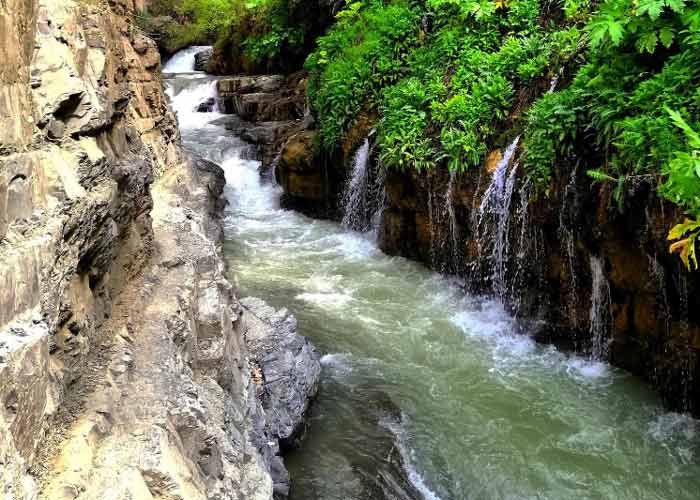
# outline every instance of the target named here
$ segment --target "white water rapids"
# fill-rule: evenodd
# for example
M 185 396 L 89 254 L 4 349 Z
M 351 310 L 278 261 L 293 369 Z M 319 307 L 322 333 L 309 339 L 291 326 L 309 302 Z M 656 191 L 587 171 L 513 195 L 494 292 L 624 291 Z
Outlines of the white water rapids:
M 700 490 L 700 439 L 697 422 L 683 415 L 665 412 L 655 395 L 640 381 L 606 364 L 562 353 L 516 333 L 516 326 L 499 302 L 466 295 L 458 281 L 443 277 L 405 259 L 385 256 L 369 234 L 355 233 L 334 222 L 313 220 L 279 207 L 280 189 L 258 177 L 258 162 L 244 159 L 245 144 L 222 127 L 220 113 L 194 113 L 195 105 L 212 96 L 212 78 L 185 73 L 166 80 L 187 148 L 222 165 L 227 177 L 226 195 L 230 203 L 225 220 L 225 254 L 240 295 L 262 296 L 276 306 L 287 306 L 297 315 L 301 333 L 308 336 L 324 354 L 322 385 L 302 447 L 287 457 L 292 479 L 292 500 L 411 499 L 415 500 L 510 499 L 696 499 Z M 504 192 L 508 182 L 504 171 L 499 185 Z

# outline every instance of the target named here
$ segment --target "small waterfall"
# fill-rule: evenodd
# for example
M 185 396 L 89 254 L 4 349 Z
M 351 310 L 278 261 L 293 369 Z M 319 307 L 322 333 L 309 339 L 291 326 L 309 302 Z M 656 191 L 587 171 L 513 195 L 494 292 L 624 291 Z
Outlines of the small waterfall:
M 447 271 L 454 274 L 458 273 L 461 263 L 461 254 L 459 246 L 459 235 L 454 204 L 454 187 L 456 171 L 451 171 L 444 199 L 445 210 L 448 216 L 448 223 L 449 237 L 448 241 L 449 247 L 449 251 L 447 267 Z
M 690 395 L 693 388 L 693 369 L 697 361 L 696 356 L 689 340 L 686 337 L 684 349 L 684 352 L 680 360 L 680 374 L 682 386 L 682 408 L 688 410 L 691 405 L 691 400 Z M 688 336 L 688 331 L 690 327 L 689 318 L 689 300 L 688 281 L 686 276 L 680 263 L 678 263 L 678 280 L 677 285 L 679 304 L 680 328 L 684 332 L 684 336 Z
M 166 94 L 171 98 L 171 106 L 173 110 L 177 114 L 179 123 L 182 128 L 200 128 L 211 120 L 211 116 L 206 116 L 208 113 L 198 111 L 202 103 L 213 103 L 209 113 L 215 113 L 219 111 L 217 103 L 218 97 L 217 80 L 201 79 L 201 83 L 178 88 L 166 80 Z
M 178 52 L 169 59 L 162 69 L 163 73 L 201 73 L 195 71 L 195 54 L 211 49 L 211 46 L 192 46 Z
M 576 185 L 578 166 L 577 164 L 572 171 L 563 195 L 563 204 L 559 214 L 559 228 L 558 232 L 560 239 L 561 250 L 567 258 L 569 279 L 569 287 L 567 301 L 567 307 L 574 327 L 578 327 L 578 279 L 576 271 L 575 230 L 575 220 L 578 210 L 578 196 Z
M 591 358 L 600 361 L 607 360 L 609 344 L 608 331 L 611 320 L 611 295 L 610 286 L 604 273 L 603 262 L 600 258 L 592 255 L 590 259 L 590 267 L 592 278 L 592 289 L 590 313 L 589 312 L 590 327 L 589 331 L 592 339 L 591 350 Z
M 548 93 L 553 93 L 556 89 L 561 78 L 563 71 L 563 66 L 557 73 L 557 74 L 552 77 L 548 91 Z
M 529 224 L 530 179 L 526 179 L 519 189 L 517 196 L 518 196 L 519 204 L 515 212 L 515 220 L 519 225 L 517 245 L 517 249 L 515 255 L 515 267 L 512 280 L 512 286 L 516 289 L 526 287 L 528 270 L 527 262 L 527 258 L 531 248 L 536 249 L 536 245 L 533 246 L 531 231 Z M 516 293 L 514 307 L 516 315 L 520 305 L 520 295 Z
M 272 161 L 269 168 L 267 175 L 268 180 L 272 182 L 276 186 L 280 186 L 279 181 L 277 177 L 277 169 L 281 160 L 282 153 L 281 149 L 275 156 Z
M 647 254 L 647 256 L 649 263 L 649 269 L 650 277 L 656 282 L 657 294 L 657 298 L 663 317 L 665 333 L 669 334 L 671 326 L 671 313 L 667 290 L 666 275 L 664 268 L 656 255 L 654 256 Z
M 484 255 L 484 250 L 490 245 L 491 282 L 494 291 L 502 300 L 505 296 L 506 288 L 505 278 L 508 253 L 508 233 L 511 201 L 517 177 L 517 163 L 508 175 L 508 169 L 521 137 L 517 136 L 507 148 L 493 173 L 491 181 L 485 192 L 479 209 L 477 222 L 479 250 L 480 254 Z
M 379 164 L 375 172 L 371 199 L 373 202 L 370 206 L 371 210 L 369 222 L 370 222 L 370 227 L 375 234 L 375 240 L 378 240 L 379 234 L 379 230 L 381 226 L 383 214 L 387 203 L 385 186 L 386 172 L 383 165 Z
M 342 226 L 348 229 L 358 231 L 366 231 L 377 228 L 383 211 L 385 200 L 384 182 L 385 178 L 383 168 L 379 165 L 373 165 L 370 159 L 371 153 L 370 134 L 365 139 L 355 154 L 351 172 L 345 188 L 342 200 L 343 211 Z
M 357 151 L 354 158 L 351 174 L 346 186 L 343 198 L 343 214 L 342 225 L 347 228 L 354 230 L 364 230 L 364 215 L 366 206 L 368 181 L 367 176 L 367 168 L 369 161 L 369 151 L 370 149 L 369 138 L 365 138 L 362 144 Z
M 432 269 L 436 269 L 437 259 L 436 245 L 435 243 L 437 238 L 436 233 L 436 229 L 437 225 L 435 221 L 433 205 L 432 184 L 431 177 L 428 175 L 428 198 L 427 202 L 428 214 L 428 227 L 430 239 L 429 246 L 430 265 Z

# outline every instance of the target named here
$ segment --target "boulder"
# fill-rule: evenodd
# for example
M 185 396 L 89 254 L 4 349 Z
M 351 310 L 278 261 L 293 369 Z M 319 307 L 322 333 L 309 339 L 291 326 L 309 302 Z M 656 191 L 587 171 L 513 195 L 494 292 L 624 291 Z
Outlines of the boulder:
M 279 454 L 281 450 L 296 448 L 304 430 L 309 407 L 318 390 L 321 370 L 320 357 L 312 344 L 304 337 L 297 334 L 297 320 L 285 309 L 276 310 L 258 298 L 250 297 L 240 300 L 243 309 L 241 327 L 249 353 L 256 394 L 263 411 L 254 415 L 254 442 L 257 441 L 259 450 L 269 466 L 275 498 L 288 496 L 290 487 L 289 475 Z
M 248 297 L 239 301 L 244 309 L 243 315 L 245 340 L 253 362 L 260 371 L 257 380 L 259 392 L 262 396 L 268 435 L 278 440 L 284 448 L 293 448 L 303 428 L 310 403 L 317 393 L 321 370 L 320 356 L 308 339 L 298 334 L 296 318 L 285 309 L 276 310 L 258 298 Z
M 196 53 L 194 57 L 195 61 L 194 67 L 195 71 L 206 71 L 209 61 L 212 55 L 212 49 L 206 49 Z

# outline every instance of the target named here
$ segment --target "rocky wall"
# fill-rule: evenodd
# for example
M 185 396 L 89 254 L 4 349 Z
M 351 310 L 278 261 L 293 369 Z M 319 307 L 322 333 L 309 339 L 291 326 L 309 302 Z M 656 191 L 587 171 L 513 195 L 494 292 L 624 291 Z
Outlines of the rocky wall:
M 284 403 L 268 397 L 274 404 L 263 409 L 265 372 L 255 379 L 241 320 L 247 313 L 237 302 L 226 279 L 220 251 L 223 174 L 217 166 L 183 156 L 176 120 L 163 93 L 158 48 L 130 22 L 135 9 L 144 7 L 139 0 L 12 0 L 0 3 L 0 317 L 0 490 L 6 499 L 61 498 L 195 498 L 268 499 L 289 490 L 276 439 L 285 439 L 268 424 L 268 413 L 280 412 Z M 316 353 L 310 345 L 295 365 L 309 364 L 308 383 L 299 387 L 298 399 L 307 402 L 315 388 Z

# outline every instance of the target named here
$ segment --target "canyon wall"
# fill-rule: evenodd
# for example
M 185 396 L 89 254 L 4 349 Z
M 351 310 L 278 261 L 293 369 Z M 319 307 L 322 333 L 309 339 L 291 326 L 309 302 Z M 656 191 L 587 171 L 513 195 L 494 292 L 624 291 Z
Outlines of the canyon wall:
M 187 157 L 181 150 L 176 118 L 169 109 L 160 75 L 160 59 L 155 43 L 135 29 L 130 17 L 143 3 L 137 0 L 11 0 L 0 3 L 0 338 L 0 488 L 4 498 L 108 498 L 269 499 L 288 493 L 290 483 L 279 454 L 281 445 L 295 437 L 318 381 L 318 354 L 297 332 L 287 312 L 272 312 L 255 302 L 243 307 L 236 299 L 226 277 L 221 251 L 224 174 L 217 165 Z M 273 364 L 258 358 L 269 352 L 258 345 L 269 336 L 287 364 Z M 283 402 L 267 384 L 270 373 L 290 386 Z M 299 366 L 307 368 L 299 384 Z M 249 351 L 247 337 L 255 339 Z

